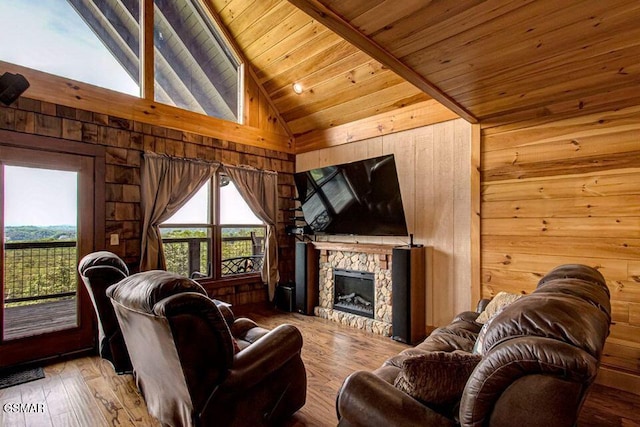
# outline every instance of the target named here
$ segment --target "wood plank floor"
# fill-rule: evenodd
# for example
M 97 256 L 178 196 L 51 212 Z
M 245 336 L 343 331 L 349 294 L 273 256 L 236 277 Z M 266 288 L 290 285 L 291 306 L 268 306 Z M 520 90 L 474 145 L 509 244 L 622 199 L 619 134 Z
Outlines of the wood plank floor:
M 6 427 L 13 426 L 80 426 L 159 426 L 158 422 L 148 415 L 145 404 L 130 375 L 116 376 L 108 363 L 96 357 L 85 357 L 45 367 L 46 378 L 21 385 L 0 390 L 0 405 L 7 403 L 33 403 L 44 402 L 44 413 L 26 413 L 0 412 L 0 426 Z M 287 427 L 318 426 L 335 426 L 337 422 L 335 414 L 335 396 L 344 378 L 355 370 L 371 370 L 377 368 L 385 359 L 401 350 L 407 346 L 386 338 L 359 331 L 319 318 L 267 310 L 255 310 L 246 314 L 260 324 L 270 328 L 283 323 L 292 323 L 300 329 L 304 338 L 303 355 L 308 377 L 308 389 L 307 404 L 287 423 Z M 587 399 L 579 420 L 579 427 L 640 426 L 640 396 L 595 385 Z

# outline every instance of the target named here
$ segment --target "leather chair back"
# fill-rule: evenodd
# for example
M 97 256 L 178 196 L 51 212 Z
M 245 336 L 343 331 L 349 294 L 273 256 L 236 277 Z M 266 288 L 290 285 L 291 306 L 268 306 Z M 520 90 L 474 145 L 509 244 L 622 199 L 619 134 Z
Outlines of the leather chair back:
M 113 307 L 106 293 L 108 287 L 129 276 L 129 270 L 123 260 L 113 253 L 106 251 L 98 251 L 87 255 L 79 262 L 78 271 L 91 299 L 97 319 L 98 329 L 98 349 L 101 357 L 111 362 L 116 372 L 120 374 L 132 372 L 132 368 L 130 360 Z

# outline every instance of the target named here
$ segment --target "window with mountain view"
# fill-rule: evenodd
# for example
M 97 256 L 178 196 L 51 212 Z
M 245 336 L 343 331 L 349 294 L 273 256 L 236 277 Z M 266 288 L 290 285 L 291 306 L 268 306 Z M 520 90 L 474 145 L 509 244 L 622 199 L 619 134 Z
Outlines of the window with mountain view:
M 88 83 L 108 89 L 141 97 L 141 51 L 140 0 L 42 0 L 35 3 L 11 0 L 0 0 L 0 14 L 3 18 L 3 24 L 0 28 L 0 60 Z M 155 0 L 153 4 L 154 66 L 153 100 L 165 104 L 230 121 L 239 122 L 241 117 L 242 65 L 216 25 L 208 9 L 198 0 Z
M 261 268 L 264 252 L 265 227 L 262 221 L 255 216 L 234 185 L 225 175 L 220 174 L 201 187 L 199 191 L 177 212 L 160 226 L 167 269 L 185 276 L 196 278 L 210 277 L 217 278 L 241 274 L 259 273 Z

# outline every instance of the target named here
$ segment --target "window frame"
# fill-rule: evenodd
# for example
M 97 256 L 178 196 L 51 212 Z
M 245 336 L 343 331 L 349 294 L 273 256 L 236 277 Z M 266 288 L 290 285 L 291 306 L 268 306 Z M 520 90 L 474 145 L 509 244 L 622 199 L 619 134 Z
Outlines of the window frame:
M 225 175 L 224 171 L 218 171 L 214 176 L 210 178 L 206 184 L 210 186 L 209 191 L 208 210 L 209 223 L 204 224 L 200 223 L 180 223 L 160 224 L 158 228 L 180 228 L 184 229 L 193 228 L 204 228 L 210 230 L 208 241 L 210 250 L 209 257 L 209 261 L 211 264 L 211 271 L 209 276 L 194 279 L 202 284 L 238 282 L 243 283 L 255 282 L 261 279 L 261 273 L 257 271 L 246 273 L 241 273 L 226 275 L 222 275 L 222 252 L 223 238 L 222 233 L 224 228 L 250 226 L 254 228 L 260 227 L 264 229 L 265 241 L 266 239 L 266 224 L 262 223 L 261 225 L 233 224 L 221 224 L 220 203 L 221 199 L 220 190 L 220 185 L 221 177 Z

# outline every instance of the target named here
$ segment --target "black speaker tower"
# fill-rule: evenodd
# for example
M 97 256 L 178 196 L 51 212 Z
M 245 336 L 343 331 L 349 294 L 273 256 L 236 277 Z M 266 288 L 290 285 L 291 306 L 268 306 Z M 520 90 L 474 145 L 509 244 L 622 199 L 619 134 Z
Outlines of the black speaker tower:
M 315 306 L 318 304 L 319 282 L 318 274 L 319 254 L 311 242 L 296 242 L 295 255 L 295 282 L 296 286 L 295 293 L 295 300 L 296 298 L 295 308 L 297 312 L 308 315 L 313 315 Z
M 392 255 L 392 338 L 403 343 L 414 344 L 424 339 L 426 327 L 425 298 L 426 281 L 425 270 L 425 247 L 411 245 L 410 246 L 393 248 Z

